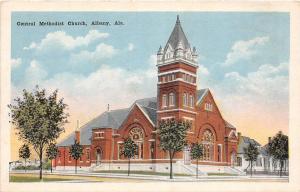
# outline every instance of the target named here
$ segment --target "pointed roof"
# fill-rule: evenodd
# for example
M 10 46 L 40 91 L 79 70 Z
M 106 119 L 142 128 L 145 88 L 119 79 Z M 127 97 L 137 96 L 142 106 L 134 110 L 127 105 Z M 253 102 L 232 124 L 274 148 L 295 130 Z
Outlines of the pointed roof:
M 180 41 L 183 46 L 183 49 L 188 49 L 190 48 L 190 44 L 189 43 L 181 26 L 180 20 L 178 14 L 177 17 L 176 23 L 172 32 L 166 45 L 165 49 L 166 49 L 168 44 L 170 44 L 173 49 L 175 49 L 179 43 Z

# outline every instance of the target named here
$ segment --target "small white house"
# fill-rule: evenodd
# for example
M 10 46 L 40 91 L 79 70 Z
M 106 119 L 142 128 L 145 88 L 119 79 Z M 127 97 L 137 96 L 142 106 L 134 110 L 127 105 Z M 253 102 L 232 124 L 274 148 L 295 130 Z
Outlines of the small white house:
M 251 143 L 257 146 L 259 151 L 259 154 L 256 162 L 254 162 L 253 167 L 253 173 L 262 174 L 267 174 L 278 173 L 279 169 L 280 169 L 279 162 L 274 160 L 273 159 L 268 153 L 267 150 L 268 144 L 267 144 L 263 146 L 255 140 L 245 136 L 241 136 L 241 133 L 238 133 L 238 146 L 237 157 L 235 165 L 235 168 L 239 169 L 239 170 L 247 172 L 250 171 L 250 162 L 245 160 L 244 153 L 244 148 L 249 147 L 247 146 Z M 288 172 L 288 159 L 284 164 L 283 168 L 283 172 Z M 269 143 L 271 139 L 271 137 L 270 136 L 269 139 Z

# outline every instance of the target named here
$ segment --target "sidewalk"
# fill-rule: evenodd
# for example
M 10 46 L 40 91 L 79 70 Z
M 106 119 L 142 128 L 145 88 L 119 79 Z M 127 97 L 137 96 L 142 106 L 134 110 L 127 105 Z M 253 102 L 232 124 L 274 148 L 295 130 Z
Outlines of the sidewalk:
M 119 178 L 134 179 L 143 180 L 156 181 L 179 182 L 188 182 L 211 181 L 274 181 L 287 182 L 289 177 L 285 176 L 281 177 L 272 175 L 253 175 L 251 178 L 249 175 L 245 176 L 199 176 L 197 180 L 195 176 L 174 176 L 174 179 L 169 179 L 169 176 L 154 175 L 136 174 L 130 174 L 130 177 L 126 174 L 122 173 L 96 173 L 85 171 L 79 170 L 76 175 L 73 170 L 67 170 L 69 171 L 63 170 L 65 171 L 53 171 L 53 173 L 50 173 L 50 171 L 46 171 L 42 172 L 45 174 L 54 175 L 78 176 L 89 176 L 96 177 Z M 25 174 L 25 172 L 18 171 L 14 171 L 10 173 L 23 173 Z M 37 171 L 27 171 L 26 173 L 37 173 Z

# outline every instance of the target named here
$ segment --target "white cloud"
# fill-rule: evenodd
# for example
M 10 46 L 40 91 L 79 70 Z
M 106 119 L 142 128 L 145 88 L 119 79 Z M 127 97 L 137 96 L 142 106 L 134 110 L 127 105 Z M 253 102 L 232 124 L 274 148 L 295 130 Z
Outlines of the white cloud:
M 112 46 L 104 43 L 100 43 L 95 49 L 94 51 L 89 51 L 85 50 L 81 51 L 80 52 L 75 54 L 76 53 L 71 54 L 70 59 L 72 63 L 82 63 L 86 64 L 86 62 L 97 62 L 101 59 L 106 58 L 110 58 L 114 56 L 117 52 L 118 50 L 116 49 Z
M 133 50 L 135 47 L 133 43 L 129 43 L 128 46 L 128 51 L 133 51 Z
M 102 33 L 96 30 L 91 30 L 84 36 L 80 36 L 74 37 L 67 34 L 63 31 L 59 31 L 48 33 L 39 43 L 33 42 L 27 47 L 22 48 L 25 50 L 33 49 L 37 49 L 40 50 L 55 46 L 62 48 L 66 50 L 71 50 L 75 48 L 83 46 L 87 46 L 94 41 L 98 40 L 99 39 L 106 38 L 110 35 L 107 33 Z
M 11 61 L 11 65 L 12 69 L 14 69 L 20 66 L 22 62 L 21 58 L 15 58 L 17 59 L 12 58 Z
M 289 81 L 287 72 L 288 70 L 288 63 L 281 63 L 277 65 L 266 64 L 259 67 L 257 71 L 242 75 L 237 72 L 232 72 L 225 74 L 224 80 L 212 86 L 213 91 L 221 100 L 220 102 L 221 110 L 226 114 L 225 117 L 235 117 L 239 117 L 241 124 L 251 119 L 253 121 L 257 120 L 257 125 L 264 126 L 271 129 L 273 128 L 269 126 L 273 122 L 281 121 L 287 123 L 288 111 L 288 105 Z M 263 122 L 260 117 L 265 117 Z M 282 122 L 281 127 L 286 125 Z M 262 122 L 258 123 L 261 119 Z
M 209 75 L 209 71 L 208 68 L 207 68 L 203 65 L 200 64 L 198 70 L 199 74 L 202 75 L 207 75 L 205 76 Z
M 231 48 L 231 51 L 227 54 L 226 59 L 223 65 L 225 66 L 229 66 L 234 64 L 240 60 L 247 59 L 251 58 L 251 57 L 257 53 L 256 50 L 257 47 L 263 45 L 270 40 L 268 36 L 264 36 L 262 37 L 257 37 L 253 39 L 246 41 L 239 41 L 235 42 Z
M 37 60 L 32 60 L 30 63 L 29 67 L 26 69 L 24 73 L 25 73 L 23 81 L 21 82 L 21 86 L 25 88 L 32 87 L 40 83 L 44 80 L 45 80 L 48 74 L 46 70 L 44 70 Z

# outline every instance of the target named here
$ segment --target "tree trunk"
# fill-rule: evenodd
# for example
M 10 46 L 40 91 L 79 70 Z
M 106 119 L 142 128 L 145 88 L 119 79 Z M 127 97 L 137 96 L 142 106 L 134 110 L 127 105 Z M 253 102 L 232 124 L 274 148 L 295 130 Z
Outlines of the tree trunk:
M 170 179 L 173 179 L 173 173 L 172 162 L 173 156 L 172 158 L 171 152 L 169 152 L 170 158 Z
M 198 158 L 197 160 L 196 173 L 196 177 L 198 180 Z
M 280 178 L 282 176 L 282 172 L 283 162 L 284 161 L 280 160 Z
M 50 164 L 51 174 L 52 172 L 52 159 L 50 159 Z
M 250 168 L 251 178 L 252 176 L 252 161 L 250 161 Z
M 128 166 L 128 177 L 130 174 L 130 159 L 129 157 Z
M 77 158 L 75 161 L 75 174 L 77 174 Z
M 42 180 L 42 167 L 43 169 L 42 164 L 42 159 L 43 153 L 41 149 L 40 151 L 39 159 L 40 161 L 40 168 L 39 179 Z
M 26 171 L 26 158 L 25 161 L 25 168 L 24 166 L 25 169 L 25 173 Z

